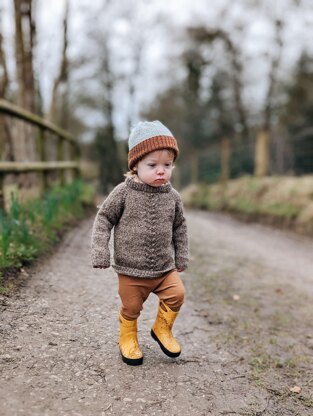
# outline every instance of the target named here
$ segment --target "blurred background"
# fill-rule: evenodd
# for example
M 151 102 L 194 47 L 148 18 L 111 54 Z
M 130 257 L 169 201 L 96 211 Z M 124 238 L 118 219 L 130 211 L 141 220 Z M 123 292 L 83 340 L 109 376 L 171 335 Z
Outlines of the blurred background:
M 312 415 L 313 349 L 312 325 L 313 213 L 313 0 L 0 0 L 0 274 L 1 349 L 1 374 L 5 383 L 0 413 L 28 414 L 89 414 L 136 414 L 180 414 Z M 142 379 L 154 377 L 154 383 L 142 389 L 141 380 L 135 383 L 133 373 L 122 372 L 112 355 L 117 345 L 113 336 L 114 284 L 91 270 L 88 257 L 90 235 L 95 209 L 127 171 L 127 142 L 130 130 L 139 120 L 161 120 L 177 138 L 180 151 L 173 174 L 173 185 L 179 190 L 186 208 L 192 260 L 185 280 L 189 299 L 178 332 L 186 345 L 186 355 L 176 364 L 164 361 L 153 371 L 152 348 L 147 344 L 147 369 L 142 372 Z M 281 233 L 269 228 L 249 226 L 221 215 L 203 213 L 192 209 L 226 212 L 251 222 L 258 221 L 307 234 Z M 26 293 L 7 300 L 1 296 L 23 285 Z M 52 257 L 52 250 L 69 228 L 77 226 Z M 44 253 L 47 261 L 35 270 L 26 267 Z M 10 277 L 19 271 L 18 278 L 12 283 Z
M 83 175 L 88 179 L 99 178 L 100 191 L 107 192 L 122 179 L 127 167 L 127 140 L 130 128 L 140 120 L 159 119 L 170 128 L 177 138 L 181 150 L 174 176 L 175 185 L 179 188 L 198 183 L 225 183 L 229 180 L 247 175 L 262 177 L 270 175 L 297 176 L 313 174 L 313 5 L 311 0 L 152 0 L 57 1 L 48 4 L 42 0 L 0 0 L 0 97 L 24 109 L 39 115 L 72 134 L 79 142 Z M 39 161 L 36 143 L 36 129 L 2 112 L 0 116 L 0 152 L 2 161 Z M 13 179 L 8 174 L 3 181 L 8 185 L 13 182 L 30 188 L 36 181 L 34 173 L 25 173 Z M 45 160 L 55 160 L 58 150 L 53 144 L 47 145 Z

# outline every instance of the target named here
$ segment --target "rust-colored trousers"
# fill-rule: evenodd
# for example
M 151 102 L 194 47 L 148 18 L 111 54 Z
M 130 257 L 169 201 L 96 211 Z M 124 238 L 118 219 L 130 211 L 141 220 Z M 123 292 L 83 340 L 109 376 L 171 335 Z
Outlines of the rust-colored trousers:
M 151 292 L 155 294 L 175 312 L 179 311 L 180 308 L 184 301 L 185 289 L 178 272 L 175 269 L 162 276 L 157 278 L 139 278 L 118 274 L 119 282 L 119 294 L 122 303 L 121 308 L 121 313 L 124 318 L 128 320 L 134 320 L 138 318 L 143 307 L 143 304 L 150 294 Z

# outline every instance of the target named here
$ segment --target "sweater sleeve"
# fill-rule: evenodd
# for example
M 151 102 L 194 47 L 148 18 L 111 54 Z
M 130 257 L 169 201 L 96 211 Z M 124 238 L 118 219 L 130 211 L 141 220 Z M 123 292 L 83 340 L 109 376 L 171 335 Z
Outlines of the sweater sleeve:
M 175 251 L 175 264 L 178 269 L 186 269 L 188 264 L 189 259 L 189 255 L 187 229 L 186 221 L 183 210 L 183 205 L 180 197 L 178 193 L 179 192 L 175 192 L 176 200 L 175 217 L 173 225 L 173 240 Z
M 91 262 L 93 267 L 110 267 L 110 259 L 109 242 L 112 228 L 117 224 L 123 212 L 124 202 L 125 184 L 121 183 L 116 187 L 113 190 L 105 200 L 101 206 L 96 216 L 93 226 L 91 240 Z

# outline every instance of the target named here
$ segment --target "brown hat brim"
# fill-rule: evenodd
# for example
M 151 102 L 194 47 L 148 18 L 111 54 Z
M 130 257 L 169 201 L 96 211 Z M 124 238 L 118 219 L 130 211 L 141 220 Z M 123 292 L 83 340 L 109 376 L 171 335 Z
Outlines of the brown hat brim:
M 175 155 L 174 160 L 175 160 L 179 152 L 179 151 L 176 139 L 172 136 L 154 136 L 143 141 L 139 143 L 130 150 L 128 154 L 128 166 L 131 170 L 139 160 L 143 158 L 147 154 L 157 150 L 168 149 L 173 150 Z

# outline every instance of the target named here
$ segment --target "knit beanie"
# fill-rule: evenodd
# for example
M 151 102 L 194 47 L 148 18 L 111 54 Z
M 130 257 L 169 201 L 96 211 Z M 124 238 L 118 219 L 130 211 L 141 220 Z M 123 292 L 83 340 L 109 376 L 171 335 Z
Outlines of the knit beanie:
M 174 160 L 175 160 L 179 152 L 178 146 L 176 140 L 170 130 L 159 121 L 153 121 L 151 122 L 146 121 L 142 122 L 139 122 L 132 130 L 130 134 L 128 143 L 129 147 L 128 160 L 128 166 L 131 170 L 137 162 L 143 157 L 149 153 L 157 150 L 166 149 L 172 149 L 174 152 Z

